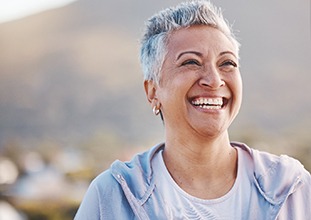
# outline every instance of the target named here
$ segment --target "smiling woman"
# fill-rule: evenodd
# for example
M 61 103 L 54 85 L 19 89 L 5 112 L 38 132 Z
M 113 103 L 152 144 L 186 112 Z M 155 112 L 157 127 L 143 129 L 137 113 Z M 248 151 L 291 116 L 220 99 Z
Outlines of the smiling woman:
M 136 156 L 129 162 L 116 161 L 111 168 L 100 175 L 92 182 L 78 211 L 75 219 L 234 219 L 307 219 L 311 214 L 310 208 L 311 194 L 311 176 L 298 161 L 286 156 L 280 157 L 253 149 L 242 143 L 234 143 L 229 140 L 228 128 L 239 112 L 242 100 L 242 81 L 239 69 L 239 45 L 221 14 L 209 1 L 187 1 L 175 7 L 164 10 L 150 18 L 142 42 L 141 61 L 145 77 L 144 85 L 147 98 L 155 115 L 161 114 L 165 130 L 165 141 L 145 152 Z

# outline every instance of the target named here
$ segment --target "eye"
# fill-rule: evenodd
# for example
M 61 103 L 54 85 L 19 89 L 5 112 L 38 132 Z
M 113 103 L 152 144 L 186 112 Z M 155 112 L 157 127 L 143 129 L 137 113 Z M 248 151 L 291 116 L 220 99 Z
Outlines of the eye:
M 220 67 L 231 67 L 229 66 L 234 67 L 236 68 L 237 66 L 236 62 L 235 62 L 231 60 L 227 60 L 225 61 L 222 63 L 221 63 Z
M 182 64 L 182 66 L 187 65 L 196 65 L 201 66 L 200 62 L 198 60 L 192 59 L 191 59 L 184 61 Z

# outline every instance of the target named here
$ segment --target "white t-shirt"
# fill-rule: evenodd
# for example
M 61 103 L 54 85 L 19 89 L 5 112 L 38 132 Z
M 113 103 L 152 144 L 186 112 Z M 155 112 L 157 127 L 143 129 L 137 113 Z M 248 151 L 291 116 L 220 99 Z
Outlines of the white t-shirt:
M 216 199 L 206 200 L 195 197 L 187 193 L 179 187 L 170 175 L 165 165 L 162 155 L 163 151 L 159 152 L 154 159 L 153 168 L 156 181 L 156 192 L 161 196 L 165 206 L 166 215 L 171 219 L 214 219 L 221 220 L 244 219 L 248 219 L 250 214 L 249 205 L 250 198 L 254 189 L 251 185 L 250 179 L 248 175 L 245 162 L 242 156 L 238 155 L 243 153 L 237 147 L 238 157 L 238 169 L 236 181 L 228 193 L 221 197 Z

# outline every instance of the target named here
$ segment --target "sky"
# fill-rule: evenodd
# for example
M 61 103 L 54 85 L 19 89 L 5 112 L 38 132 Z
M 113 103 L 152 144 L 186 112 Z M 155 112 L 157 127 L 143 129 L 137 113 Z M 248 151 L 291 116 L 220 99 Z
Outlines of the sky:
M 0 0 L 0 23 L 2 23 L 14 20 L 28 16 L 34 14 L 47 10 L 59 7 L 61 7 L 72 2 L 77 0 Z

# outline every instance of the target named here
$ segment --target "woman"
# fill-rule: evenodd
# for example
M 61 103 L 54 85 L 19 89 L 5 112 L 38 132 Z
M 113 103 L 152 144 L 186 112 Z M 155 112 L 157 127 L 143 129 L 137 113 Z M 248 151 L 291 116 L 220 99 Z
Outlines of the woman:
M 297 160 L 284 156 L 279 157 L 254 150 L 241 143 L 231 143 L 228 134 L 228 128 L 238 113 L 242 98 L 242 84 L 239 69 L 239 45 L 219 11 L 207 1 L 192 1 L 161 11 L 149 20 L 142 42 L 141 61 L 145 77 L 144 83 L 146 94 L 155 115 L 161 115 L 165 129 L 165 143 L 157 145 L 147 152 L 137 155 L 128 163 L 117 161 L 112 164 L 111 168 L 100 175 L 92 182 L 78 211 L 75 219 L 222 219 L 306 219 L 311 216 L 311 202 L 310 175 Z

